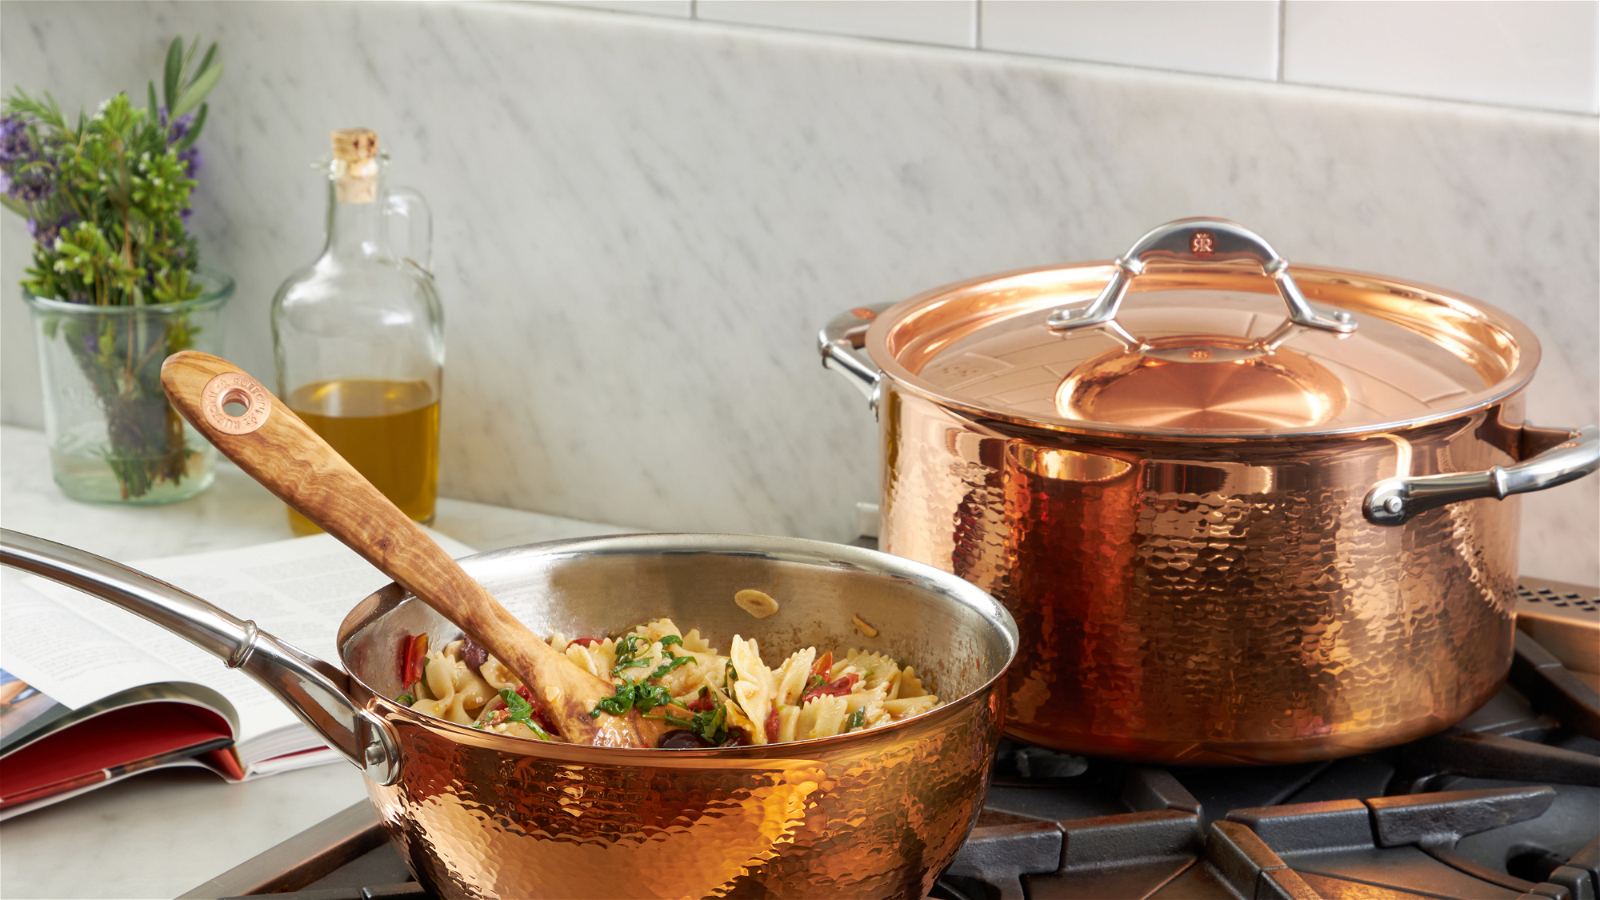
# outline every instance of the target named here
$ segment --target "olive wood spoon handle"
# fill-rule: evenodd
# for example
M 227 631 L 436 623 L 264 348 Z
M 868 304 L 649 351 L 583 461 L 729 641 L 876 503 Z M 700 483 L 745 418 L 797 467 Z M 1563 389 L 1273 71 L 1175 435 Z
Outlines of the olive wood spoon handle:
M 398 508 L 259 382 L 224 359 L 191 350 L 168 356 L 162 367 L 162 384 L 175 409 L 225 455 L 262 485 L 458 626 L 543 697 L 545 705 L 566 741 L 604 746 L 654 747 L 666 726 L 636 714 L 590 716 L 599 701 L 614 694 L 614 685 L 577 667 L 519 621 Z M 233 416 L 223 407 L 240 403 L 245 411 Z

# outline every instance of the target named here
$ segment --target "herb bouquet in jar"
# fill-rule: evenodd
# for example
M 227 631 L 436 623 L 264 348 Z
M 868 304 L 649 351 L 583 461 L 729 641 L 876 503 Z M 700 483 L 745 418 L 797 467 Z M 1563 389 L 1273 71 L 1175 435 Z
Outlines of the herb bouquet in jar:
M 31 311 L 40 358 L 45 420 L 55 481 L 69 497 L 91 501 L 164 504 L 204 491 L 212 480 L 215 451 L 170 408 L 160 384 L 160 366 L 169 353 L 191 348 L 221 353 L 222 311 L 234 288 L 231 278 L 200 266 L 196 240 L 185 230 L 199 161 L 196 143 L 208 113 L 204 99 L 223 72 L 214 43 L 196 64 L 197 40 L 187 47 L 180 37 L 171 43 L 165 63 L 163 106 L 152 81 L 143 109 L 120 92 L 92 114 L 66 118 L 48 92 L 40 100 L 19 90 L 4 100 L 0 129 L 0 202 L 26 219 L 35 244 L 21 288 Z

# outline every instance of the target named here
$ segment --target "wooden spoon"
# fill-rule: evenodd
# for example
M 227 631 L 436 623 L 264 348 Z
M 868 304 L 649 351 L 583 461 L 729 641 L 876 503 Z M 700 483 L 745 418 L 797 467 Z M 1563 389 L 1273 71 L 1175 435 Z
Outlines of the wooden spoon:
M 249 375 L 222 358 L 184 350 L 167 358 L 162 367 L 162 384 L 173 406 L 227 457 L 264 486 L 458 626 L 504 664 L 540 696 L 563 737 L 569 742 L 622 747 L 655 747 L 665 724 L 630 711 L 626 716 L 590 715 L 600 700 L 613 695 L 616 686 L 577 667 L 513 616 L 424 532 L 286 406 Z M 244 408 L 237 416 L 224 408 L 237 405 Z

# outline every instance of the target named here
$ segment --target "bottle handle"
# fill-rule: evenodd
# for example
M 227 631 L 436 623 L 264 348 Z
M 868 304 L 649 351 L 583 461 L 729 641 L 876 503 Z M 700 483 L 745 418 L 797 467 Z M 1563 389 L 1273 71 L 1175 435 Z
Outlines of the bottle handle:
M 430 208 L 421 194 L 410 188 L 390 188 L 385 199 L 384 214 L 388 222 L 390 246 L 396 249 L 396 257 L 401 260 L 409 260 L 431 278 L 431 260 L 432 223 Z M 396 217 L 403 223 L 404 239 L 396 243 L 394 224 Z

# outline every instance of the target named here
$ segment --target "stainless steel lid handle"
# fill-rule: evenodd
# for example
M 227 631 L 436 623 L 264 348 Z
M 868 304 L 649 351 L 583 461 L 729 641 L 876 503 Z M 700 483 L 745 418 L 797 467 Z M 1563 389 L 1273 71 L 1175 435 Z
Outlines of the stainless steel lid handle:
M 819 350 L 824 367 L 841 373 L 867 397 L 872 408 L 876 409 L 882 373 L 869 357 L 860 351 L 864 345 L 866 332 L 878 316 L 894 304 L 884 303 L 855 308 L 835 317 L 818 333 Z
M 1058 331 L 1104 325 L 1112 322 L 1133 279 L 1143 273 L 1146 262 L 1152 259 L 1171 259 L 1189 261 L 1226 261 L 1249 259 L 1259 262 L 1265 274 L 1272 278 L 1287 307 L 1291 321 L 1297 325 L 1340 333 L 1354 332 L 1356 324 L 1348 312 L 1341 310 L 1324 310 L 1309 303 L 1288 272 L 1288 263 L 1258 235 L 1231 221 L 1208 218 L 1187 218 L 1162 225 L 1141 237 L 1125 255 L 1115 261 L 1116 271 L 1094 301 L 1085 306 L 1063 307 L 1052 311 L 1047 321 L 1048 327 Z
M 53 580 L 117 605 L 181 637 L 250 675 L 285 703 L 330 746 L 380 784 L 391 784 L 399 775 L 398 742 L 389 726 L 380 718 L 357 706 L 345 689 L 349 678 L 344 672 L 258 629 L 253 621 L 240 620 L 209 603 L 160 580 L 94 554 L 12 530 L 0 528 L 0 563 Z
M 1568 483 L 1600 470 L 1600 427 L 1590 425 L 1573 430 L 1568 440 L 1511 467 L 1496 467 L 1480 472 L 1391 479 L 1381 482 L 1368 493 L 1363 503 L 1363 512 L 1368 521 L 1378 525 L 1393 526 L 1402 524 L 1423 511 L 1467 500 L 1492 497 L 1500 500 L 1511 495 L 1541 490 Z

